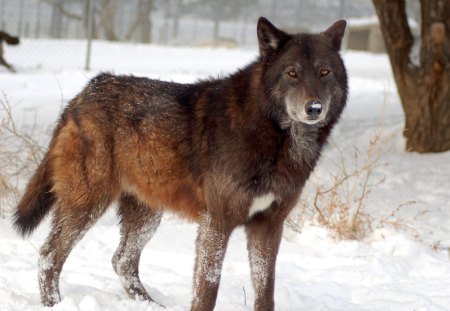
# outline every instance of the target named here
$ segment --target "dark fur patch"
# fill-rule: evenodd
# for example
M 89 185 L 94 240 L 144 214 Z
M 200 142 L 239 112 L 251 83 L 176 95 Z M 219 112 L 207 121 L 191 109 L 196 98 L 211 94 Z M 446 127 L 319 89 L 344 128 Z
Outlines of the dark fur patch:
M 14 215 L 14 225 L 17 230 L 22 236 L 26 236 L 32 233 L 37 226 L 49 211 L 55 201 L 55 197 L 51 191 L 51 185 L 49 182 L 48 166 L 45 159 L 35 174 L 32 181 L 28 186 L 26 192 L 21 201 Z

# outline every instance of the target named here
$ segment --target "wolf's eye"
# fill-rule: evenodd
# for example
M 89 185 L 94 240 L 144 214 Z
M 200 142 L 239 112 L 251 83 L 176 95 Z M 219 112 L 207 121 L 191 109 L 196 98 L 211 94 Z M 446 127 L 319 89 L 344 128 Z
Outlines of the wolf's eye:
M 289 70 L 287 73 L 290 77 L 295 78 L 297 77 L 297 75 L 295 71 L 296 70 Z
M 330 72 L 329 70 L 325 69 L 321 69 L 320 72 L 320 76 L 323 77 L 327 76 Z

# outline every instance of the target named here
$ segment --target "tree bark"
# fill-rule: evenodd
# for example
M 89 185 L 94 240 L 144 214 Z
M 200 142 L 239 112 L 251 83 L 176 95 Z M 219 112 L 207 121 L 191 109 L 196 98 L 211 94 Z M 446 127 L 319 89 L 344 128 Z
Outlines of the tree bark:
M 151 13 L 153 6 L 154 0 L 140 0 L 139 3 L 138 10 L 135 21 L 130 28 L 125 36 L 125 40 L 130 40 L 134 32 L 139 28 L 141 29 L 140 36 L 140 42 L 145 43 L 150 43 L 151 41 L 152 26 L 151 19 Z
M 174 21 L 173 26 L 173 38 L 178 38 L 179 32 L 179 28 L 180 12 L 180 8 L 182 4 L 182 0 L 176 0 L 175 3 L 175 7 L 173 17 Z
M 115 30 L 116 21 L 116 17 L 118 5 L 117 0 L 103 0 L 100 2 L 99 19 L 99 23 L 103 28 L 106 39 L 110 41 L 118 41 L 118 37 Z
M 144 43 L 150 43 L 151 41 L 152 26 L 151 19 L 150 15 L 153 8 L 153 4 L 154 0 L 140 0 L 139 6 L 140 10 L 141 29 L 141 39 L 140 41 Z
M 379 20 L 397 87 L 405 114 L 405 124 L 404 135 L 406 139 L 406 151 L 427 152 L 437 152 L 450 150 L 450 0 L 421 0 L 422 29 L 421 35 L 420 64 L 413 64 L 410 55 L 413 42 L 413 38 L 407 19 L 404 0 L 373 0 Z

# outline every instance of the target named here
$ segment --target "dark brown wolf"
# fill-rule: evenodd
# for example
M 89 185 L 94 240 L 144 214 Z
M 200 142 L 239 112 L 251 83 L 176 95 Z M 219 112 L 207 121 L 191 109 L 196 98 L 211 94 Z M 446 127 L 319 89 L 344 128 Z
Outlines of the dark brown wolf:
M 6 62 L 3 56 L 4 52 L 3 47 L 3 41 L 4 41 L 8 44 L 13 45 L 17 45 L 20 41 L 18 37 L 14 37 L 3 31 L 0 31 L 0 65 L 2 65 L 12 72 L 16 72 L 13 66 Z
M 128 76 L 101 74 L 90 81 L 84 90 L 69 103 L 56 126 L 48 151 L 28 185 L 15 213 L 15 226 L 24 235 L 31 233 L 51 208 L 53 212 L 51 233 L 41 249 L 39 263 L 39 280 L 42 302 L 49 307 L 60 301 L 59 276 L 65 260 L 76 243 L 114 201 L 118 201 L 118 212 L 121 222 L 121 242 L 112 259 L 113 266 L 130 298 L 152 300 L 139 279 L 138 264 L 142 250 L 157 228 L 164 210 L 172 211 L 199 223 L 191 310 L 212 310 L 215 305 L 221 274 L 222 264 L 230 234 L 238 226 L 244 226 L 247 234 L 251 276 L 255 292 L 254 310 L 274 310 L 275 263 L 283 231 L 283 222 L 298 200 L 303 186 L 317 162 L 322 148 L 345 105 L 347 93 L 347 76 L 339 51 L 346 23 L 340 20 L 321 34 L 288 34 L 276 28 L 266 18 L 260 18 L 257 27 L 260 55 L 253 63 L 227 77 L 189 84 L 181 84 Z

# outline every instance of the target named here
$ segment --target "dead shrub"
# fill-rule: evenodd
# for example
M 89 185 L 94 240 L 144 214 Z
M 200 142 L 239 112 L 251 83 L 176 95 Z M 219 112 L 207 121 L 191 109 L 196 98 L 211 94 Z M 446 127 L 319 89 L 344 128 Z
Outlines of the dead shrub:
M 44 154 L 46 148 L 35 138 L 43 135 L 38 135 L 36 121 L 31 125 L 25 125 L 17 126 L 12 113 L 13 109 L 6 95 L 2 94 L 0 98 L 0 217 L 5 217 L 16 203 L 21 194 L 20 192 L 23 187 L 23 183 L 31 176 Z
M 328 229 L 332 237 L 338 240 L 348 239 L 355 240 L 361 240 L 374 230 L 374 217 L 366 211 L 368 199 L 372 191 L 383 183 L 386 178 L 382 177 L 374 178 L 374 170 L 379 166 L 384 165 L 381 161 L 384 151 L 381 133 L 371 139 L 366 150 L 362 151 L 356 146 L 350 159 L 346 159 L 341 149 L 336 146 L 337 160 L 333 160 L 333 168 L 326 178 L 315 176 L 308 182 L 303 191 L 299 205 L 300 211 L 289 218 L 288 225 L 299 231 L 306 214 L 310 216 L 317 222 Z
M 365 209 L 369 196 L 372 190 L 384 182 L 384 177 L 374 181 L 372 180 L 374 169 L 379 166 L 382 154 L 381 139 L 381 135 L 376 135 L 370 140 L 369 145 L 365 153 L 361 152 L 359 148 L 355 147 L 353 153 L 352 162 L 354 166 L 350 170 L 342 152 L 339 148 L 338 151 L 341 160 L 336 164 L 337 172 L 331 174 L 332 185 L 326 189 L 322 186 L 318 186 L 312 204 L 313 209 L 317 212 L 319 223 L 327 227 L 336 239 L 350 239 L 359 240 L 367 236 L 372 229 L 372 216 Z

